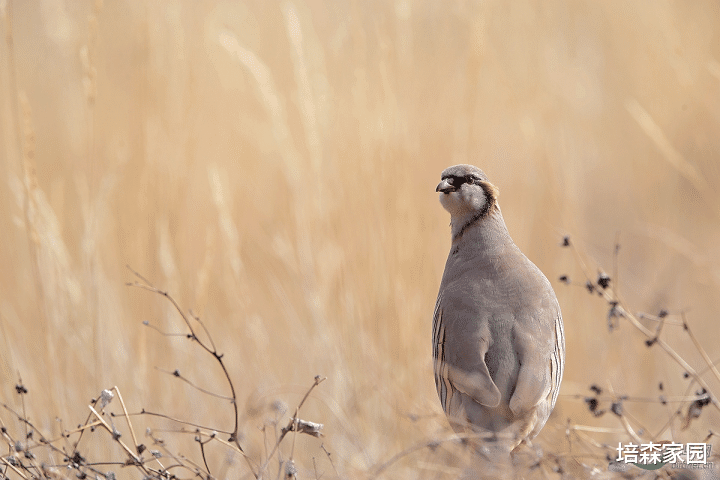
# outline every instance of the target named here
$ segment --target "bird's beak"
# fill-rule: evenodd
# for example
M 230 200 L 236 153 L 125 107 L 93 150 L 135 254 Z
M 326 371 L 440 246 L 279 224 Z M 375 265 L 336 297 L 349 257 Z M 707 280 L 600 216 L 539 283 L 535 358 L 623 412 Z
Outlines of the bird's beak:
M 443 179 L 437 186 L 436 188 L 436 192 L 441 192 L 446 194 L 449 193 L 456 191 L 457 189 L 449 183 L 447 179 Z

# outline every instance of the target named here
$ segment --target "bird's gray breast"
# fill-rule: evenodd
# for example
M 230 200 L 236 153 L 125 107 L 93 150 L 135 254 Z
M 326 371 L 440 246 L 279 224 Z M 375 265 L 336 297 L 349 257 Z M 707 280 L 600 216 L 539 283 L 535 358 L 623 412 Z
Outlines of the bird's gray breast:
M 507 404 L 513 392 L 520 365 L 517 357 L 518 353 L 513 343 L 517 312 L 517 308 L 513 305 L 513 294 L 517 289 L 515 285 L 505 281 L 491 269 L 473 267 L 470 262 L 463 268 L 453 269 L 458 275 L 451 279 L 444 279 L 442 304 L 446 313 L 443 319 L 445 328 L 446 342 L 455 348 L 445 350 L 446 361 L 455 368 L 472 373 L 481 369 L 480 362 L 485 364 L 502 397 L 501 403 Z
M 469 372 L 479 371 L 481 362 L 485 364 L 502 397 L 501 403 L 507 405 L 514 391 L 521 366 L 516 335 L 518 328 L 525 328 L 528 321 L 538 313 L 534 311 L 537 301 L 532 293 L 537 289 L 536 283 L 545 277 L 538 278 L 537 268 L 514 247 L 500 256 L 464 256 L 462 251 L 449 256 L 446 272 L 452 272 L 452 276 L 445 276 L 442 283 L 444 319 L 446 342 L 455 348 L 445 350 L 445 359 L 451 366 Z

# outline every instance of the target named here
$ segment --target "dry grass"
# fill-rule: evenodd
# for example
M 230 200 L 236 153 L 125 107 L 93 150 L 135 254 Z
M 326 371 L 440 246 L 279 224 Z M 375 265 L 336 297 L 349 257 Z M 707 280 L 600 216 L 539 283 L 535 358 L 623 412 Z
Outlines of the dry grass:
M 187 333 L 178 312 L 160 297 L 125 285 L 134 279 L 127 263 L 202 319 L 234 384 L 239 413 L 239 442 L 249 459 L 215 439 L 204 448 L 212 475 L 250 478 L 264 461 L 317 374 L 326 377 L 305 402 L 300 418 L 324 424 L 322 439 L 299 435 L 285 438 L 269 466 L 272 476 L 292 454 L 301 478 L 454 478 L 465 467 L 465 452 L 451 436 L 434 392 L 430 343 L 431 315 L 449 243 L 448 219 L 433 193 L 441 170 L 454 163 L 476 163 L 500 187 L 503 212 L 516 242 L 553 282 L 564 313 L 568 364 L 556 412 L 535 443 L 545 450 L 544 461 L 528 475 L 586 477 L 592 465 L 608 476 L 605 454 L 632 438 L 702 442 L 707 438 L 719 452 L 720 413 L 712 403 L 682 429 L 701 382 L 717 403 L 720 381 L 708 364 L 720 360 L 717 321 L 720 311 L 720 14 L 716 2 L 408 2 L 394 2 L 42 2 L 0 1 L 0 375 L 0 400 L 36 428 L 33 440 L 24 439 L 27 425 L 5 409 L 0 411 L 8 442 L 20 441 L 21 450 L 43 435 L 61 449 L 71 447 L 59 435 L 91 416 L 88 405 L 104 389 L 117 387 L 130 414 L 146 410 L 228 433 L 234 429 L 231 402 L 201 393 L 196 386 L 230 397 L 223 369 L 187 337 L 162 337 L 143 320 L 164 332 Z M 205 471 L 195 435 L 173 420 L 130 415 L 139 442 L 157 450 L 144 428 Z M 128 454 L 101 427 L 84 438 L 83 457 L 124 463 Z M 604 299 L 583 290 L 603 266 L 612 281 Z M 622 402 L 624 415 L 593 416 L 585 399 L 598 397 L 597 412 Z M 97 470 L 137 478 L 136 467 L 97 465 Z M 608 313 L 615 300 L 626 314 L 609 330 Z M 36 446 L 38 459 L 62 464 L 62 455 Z M 660 340 L 647 347 L 647 338 L 662 324 Z M 568 233 L 578 254 L 559 246 Z M 567 274 L 573 287 L 556 280 Z M 28 394 L 15 392 L 20 379 Z M 0 466 L 12 479 L 23 476 Z M 107 408 L 122 416 L 118 402 Z

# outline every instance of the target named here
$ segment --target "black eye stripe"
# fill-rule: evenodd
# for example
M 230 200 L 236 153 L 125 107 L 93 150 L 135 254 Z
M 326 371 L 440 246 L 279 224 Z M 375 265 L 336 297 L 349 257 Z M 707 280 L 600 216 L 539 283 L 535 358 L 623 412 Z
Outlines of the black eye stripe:
M 441 177 L 442 180 L 446 182 L 456 190 L 460 189 L 463 184 L 467 184 L 481 186 L 483 189 L 483 179 L 472 173 L 464 175 L 454 175 L 450 174 Z
M 466 183 L 471 184 L 478 184 L 479 180 L 472 175 L 468 175 L 464 176 L 449 176 L 448 179 L 449 181 L 454 187 L 459 188 L 462 184 Z

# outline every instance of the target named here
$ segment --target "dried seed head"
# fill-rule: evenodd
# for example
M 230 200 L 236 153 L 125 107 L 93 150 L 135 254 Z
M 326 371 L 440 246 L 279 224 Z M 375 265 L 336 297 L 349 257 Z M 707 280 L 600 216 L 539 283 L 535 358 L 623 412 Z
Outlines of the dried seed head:
M 106 389 L 101 392 L 100 400 L 101 404 L 100 403 L 101 409 L 106 407 L 112 400 L 114 397 L 114 395 L 110 390 Z
M 296 430 L 301 433 L 303 433 L 319 438 L 323 436 L 321 431 L 325 425 L 321 424 L 297 419 L 295 424 L 297 425 Z
M 290 460 L 286 463 L 285 468 L 285 478 L 295 478 L 297 474 L 297 469 L 295 465 L 294 460 Z
M 281 400 L 277 399 L 272 402 L 270 407 L 272 411 L 278 415 L 279 416 L 284 415 L 288 408 L 286 403 Z
M 597 409 L 599 405 L 598 399 L 593 397 L 589 397 L 584 399 L 587 404 L 590 411 L 594 413 Z
M 600 272 L 598 276 L 597 284 L 604 289 L 608 288 L 610 284 L 610 278 L 606 273 L 602 272 Z

